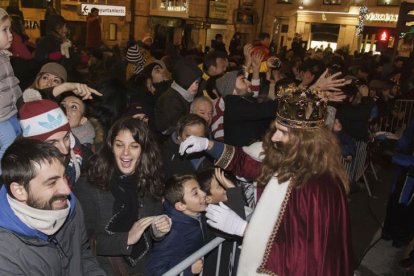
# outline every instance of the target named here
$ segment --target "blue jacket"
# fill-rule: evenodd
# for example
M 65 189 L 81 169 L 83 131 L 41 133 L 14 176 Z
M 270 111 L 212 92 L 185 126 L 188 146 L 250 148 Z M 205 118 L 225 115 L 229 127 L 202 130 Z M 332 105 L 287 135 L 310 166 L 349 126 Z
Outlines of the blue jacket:
M 204 220 L 202 216 L 198 219 L 196 219 L 176 210 L 168 201 L 164 201 L 164 208 L 165 214 L 171 218 L 172 222 L 172 226 L 170 231 L 163 240 L 154 243 L 153 247 L 147 259 L 147 263 L 146 267 L 147 271 L 146 275 L 150 275 L 159 276 L 166 272 L 203 246 L 205 229 Z M 184 276 L 193 275 L 191 272 L 191 266 L 184 271 Z

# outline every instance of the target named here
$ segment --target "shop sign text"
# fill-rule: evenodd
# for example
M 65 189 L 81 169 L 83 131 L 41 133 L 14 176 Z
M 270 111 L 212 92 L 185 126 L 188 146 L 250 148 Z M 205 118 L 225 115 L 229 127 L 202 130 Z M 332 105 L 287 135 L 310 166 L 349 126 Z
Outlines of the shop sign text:
M 388 22 L 397 22 L 398 20 L 398 14 L 381 13 L 377 13 L 371 12 L 367 14 L 365 20 L 369 21 Z

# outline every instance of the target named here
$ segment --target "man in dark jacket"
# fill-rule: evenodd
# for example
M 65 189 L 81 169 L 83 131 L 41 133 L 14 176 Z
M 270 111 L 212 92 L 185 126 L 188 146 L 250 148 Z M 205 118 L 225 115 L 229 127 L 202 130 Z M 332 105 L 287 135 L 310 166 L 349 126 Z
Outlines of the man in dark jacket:
M 3 176 L 4 184 L 0 191 L 0 245 L 2 249 L 0 253 L 0 275 L 105 275 L 104 271 L 100 269 L 96 260 L 92 255 L 89 247 L 85 229 L 83 213 L 79 203 L 70 190 L 65 175 L 64 157 L 57 148 L 48 143 L 35 140 L 23 139 L 18 139 L 7 150 L 2 160 Z
M 190 105 L 194 98 L 197 92 L 202 73 L 202 71 L 198 68 L 196 64 L 191 61 L 186 59 L 182 59 L 177 62 L 173 69 L 172 74 L 173 82 L 170 87 L 156 102 L 154 113 L 155 125 L 157 130 L 165 135 L 169 135 L 173 132 L 178 121 L 181 117 L 189 113 L 190 109 Z

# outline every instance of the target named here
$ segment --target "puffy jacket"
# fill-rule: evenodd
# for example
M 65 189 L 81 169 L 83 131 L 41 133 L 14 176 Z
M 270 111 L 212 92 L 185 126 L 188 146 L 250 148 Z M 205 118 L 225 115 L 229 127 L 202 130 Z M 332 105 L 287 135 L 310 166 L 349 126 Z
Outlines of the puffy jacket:
M 8 56 L 5 51 L 0 51 L 0 122 L 5 121 L 17 113 L 17 109 L 16 104 L 17 100 L 22 96 L 22 92 L 19 86 L 19 80 L 15 76 Z

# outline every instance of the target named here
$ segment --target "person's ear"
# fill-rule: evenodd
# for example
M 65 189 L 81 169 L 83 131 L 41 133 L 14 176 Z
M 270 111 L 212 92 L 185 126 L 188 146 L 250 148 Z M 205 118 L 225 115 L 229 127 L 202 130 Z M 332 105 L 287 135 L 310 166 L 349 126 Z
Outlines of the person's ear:
M 213 200 L 212 201 L 212 196 L 208 195 L 206 197 L 206 203 L 211 204 Z
M 181 212 L 185 211 L 186 209 L 186 204 L 185 204 L 180 201 L 178 203 L 177 201 L 174 205 L 175 209 Z
M 14 198 L 15 198 L 19 201 L 23 202 L 27 201 L 28 197 L 28 194 L 26 190 L 23 185 L 21 185 L 16 182 L 12 182 L 10 185 L 10 191 Z
M 82 125 L 86 123 L 88 119 L 84 116 L 83 115 L 80 121 L 80 125 Z

